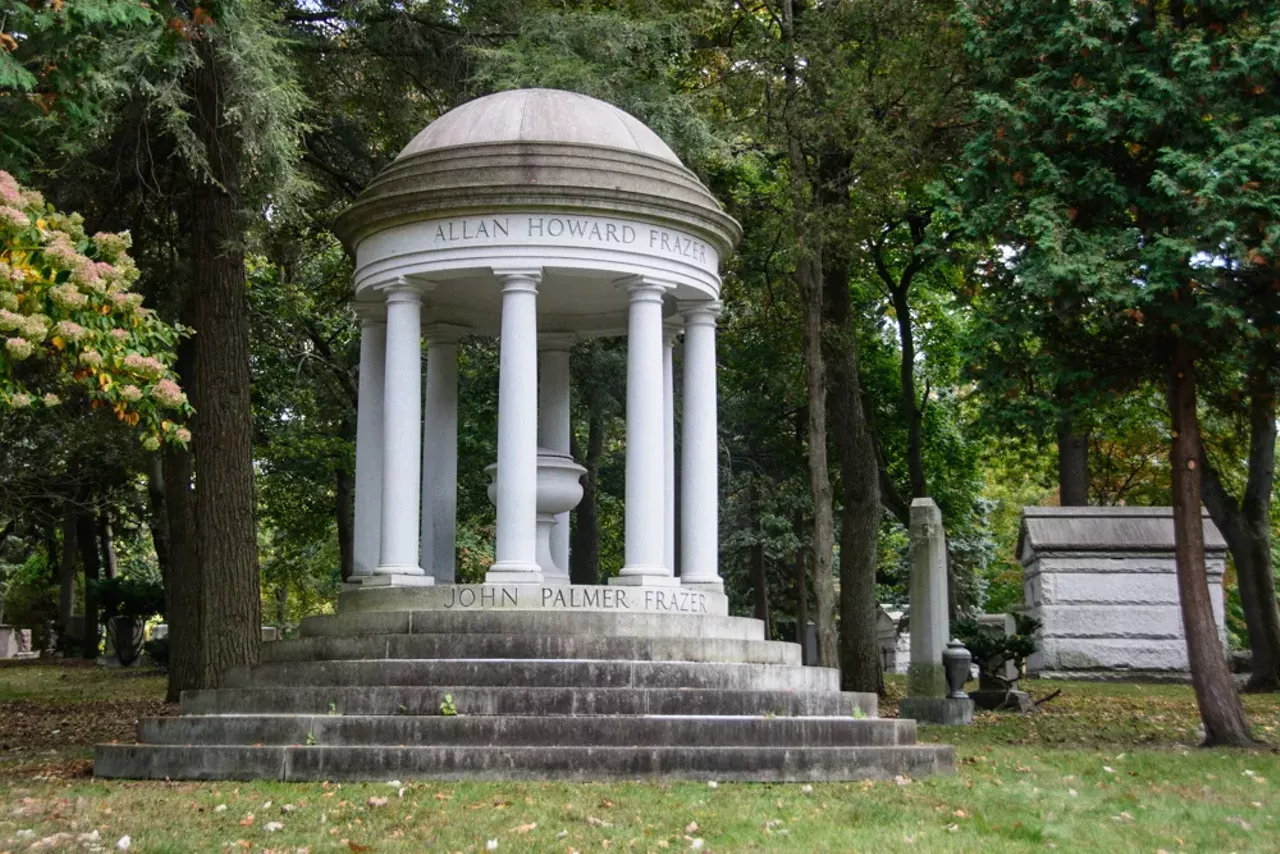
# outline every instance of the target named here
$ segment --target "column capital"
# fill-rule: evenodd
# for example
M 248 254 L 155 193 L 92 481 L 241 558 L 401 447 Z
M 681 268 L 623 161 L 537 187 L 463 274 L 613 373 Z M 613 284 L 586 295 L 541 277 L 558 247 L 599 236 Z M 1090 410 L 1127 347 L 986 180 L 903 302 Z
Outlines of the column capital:
M 686 325 L 706 324 L 715 325 L 717 319 L 723 311 L 723 303 L 718 300 L 678 300 L 677 305 L 677 311 L 683 316 Z
M 502 291 L 527 291 L 536 293 L 543 276 L 542 269 L 538 267 L 491 267 L 492 274 L 497 278 Z
M 629 293 L 632 302 L 643 301 L 652 301 L 661 302 L 663 294 L 672 288 L 672 284 L 643 275 L 633 275 L 615 280 L 614 285 Z
M 456 344 L 463 337 L 472 333 L 472 328 L 460 325 L 442 322 L 430 322 L 423 325 L 423 334 L 429 344 Z
M 572 349 L 579 339 L 577 333 L 569 332 L 540 332 L 537 337 L 537 346 L 539 351 L 562 351 L 566 352 Z
M 361 322 L 362 326 L 373 325 L 386 325 L 386 311 L 384 302 L 357 301 L 353 303 L 352 308 L 357 317 Z
M 678 314 L 664 319 L 663 324 L 663 338 L 664 346 L 669 348 L 673 346 L 676 338 L 683 333 L 685 324 L 683 319 Z

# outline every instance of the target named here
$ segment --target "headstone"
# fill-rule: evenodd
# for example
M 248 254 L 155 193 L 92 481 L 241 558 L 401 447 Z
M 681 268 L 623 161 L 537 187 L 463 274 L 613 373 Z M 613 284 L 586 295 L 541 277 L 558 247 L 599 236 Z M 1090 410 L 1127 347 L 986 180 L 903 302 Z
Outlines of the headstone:
M 881 604 L 877 617 L 877 634 L 881 657 L 883 672 L 894 674 L 906 674 L 910 663 L 910 631 L 900 631 L 900 625 L 904 612 L 891 605 Z
M 18 644 L 17 631 L 14 627 L 5 625 L 0 625 L 0 659 L 6 659 L 16 657 L 18 650 Z
M 974 703 L 969 699 L 949 698 L 943 662 L 943 652 L 949 640 L 949 625 L 947 585 L 946 542 L 940 509 L 931 498 L 914 499 L 910 511 L 910 575 L 909 579 L 911 646 L 911 661 L 908 671 L 908 696 L 900 705 L 899 716 L 934 723 L 954 725 L 972 722 Z
M 1017 551 L 1023 567 L 1025 612 L 1043 623 L 1038 651 L 1028 658 L 1027 673 L 1047 678 L 1186 680 L 1189 670 L 1177 584 L 1172 507 L 1025 507 Z M 1225 631 L 1223 588 L 1226 542 L 1206 513 L 1203 526 L 1210 599 L 1221 638 Z
M 150 640 L 160 640 L 168 638 L 169 628 L 167 624 L 161 623 L 152 627 L 150 635 Z
M 261 626 L 261 640 L 264 642 L 269 642 L 279 640 L 279 628 L 272 626 Z

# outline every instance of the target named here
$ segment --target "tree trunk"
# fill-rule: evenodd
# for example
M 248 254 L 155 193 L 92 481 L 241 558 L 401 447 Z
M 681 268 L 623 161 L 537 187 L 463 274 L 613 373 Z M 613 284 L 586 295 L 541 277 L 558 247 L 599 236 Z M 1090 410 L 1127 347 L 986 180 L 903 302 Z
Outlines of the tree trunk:
M 118 572 L 116 555 L 114 547 L 112 524 L 112 515 L 110 510 L 104 510 L 97 518 L 97 532 L 102 561 L 103 577 L 109 579 L 115 579 Z
M 1247 479 L 1243 501 L 1230 494 L 1202 448 L 1200 457 L 1204 475 L 1204 502 L 1228 544 L 1236 570 L 1251 650 L 1251 671 L 1245 690 L 1257 692 L 1280 690 L 1280 612 L 1277 608 L 1271 553 L 1270 528 L 1271 500 L 1275 464 L 1276 412 L 1274 392 L 1263 368 L 1250 369 L 1248 383 L 1250 394 L 1250 442 Z
M 1169 390 L 1172 438 L 1170 459 L 1172 476 L 1173 514 L 1177 576 L 1183 623 L 1193 683 L 1205 732 L 1204 746 L 1251 746 L 1255 744 L 1232 676 L 1229 671 L 1213 614 L 1206 575 L 1201 497 L 1200 439 L 1196 400 L 1195 358 L 1190 344 L 1181 337 L 1174 339 Z
M 797 623 L 796 642 L 801 648 L 801 664 L 807 664 L 809 659 L 808 636 L 808 601 L 806 555 L 807 551 L 804 544 L 805 519 L 802 513 L 797 511 L 793 521 L 793 531 L 799 544 L 795 551 L 793 567 L 796 601 L 796 619 Z
M 68 516 L 63 522 L 63 536 L 59 575 L 59 619 L 60 631 L 70 637 L 69 631 L 74 613 L 74 603 L 77 543 L 77 528 L 74 517 Z
M 1074 431 L 1074 418 L 1065 414 L 1059 422 L 1057 439 L 1058 457 L 1059 506 L 1089 506 L 1089 476 L 1088 463 L 1089 439 L 1087 434 L 1079 434 Z
M 147 488 L 149 504 L 149 511 L 148 523 L 163 583 L 167 590 L 169 582 L 170 569 L 169 536 L 162 455 L 157 453 L 149 455 L 148 463 Z
M 764 527 L 759 493 L 758 488 L 753 487 L 751 503 L 754 515 L 754 525 L 756 532 L 756 540 L 752 545 L 750 558 L 754 597 L 754 617 L 764 623 L 766 640 L 770 638 L 767 568 L 764 540 Z
M 192 459 L 190 451 L 168 447 L 163 454 L 163 483 L 165 492 L 166 526 L 168 534 L 169 570 L 165 580 L 166 620 L 169 627 L 169 657 L 167 702 L 179 702 L 182 690 L 193 690 L 199 687 L 199 628 L 201 620 L 201 576 L 198 570 L 195 533 L 195 498 L 192 487 Z M 179 347 L 179 367 L 183 362 L 184 346 Z
M 808 421 L 808 463 L 814 518 L 813 555 L 812 566 L 819 665 L 837 669 L 839 660 L 835 620 L 835 600 L 833 570 L 834 524 L 827 444 L 826 403 L 827 388 L 822 349 L 823 284 L 820 251 L 814 244 L 807 219 L 812 196 L 806 156 L 801 145 L 801 130 L 789 110 L 786 127 L 790 174 L 789 179 L 794 206 L 794 239 L 801 256 L 794 272 L 803 306 L 803 352 L 805 367 Z M 798 94 L 795 48 L 795 8 L 793 0 L 783 0 L 782 36 L 788 55 L 783 59 L 788 105 L 794 105 Z
M 901 402 L 904 418 L 907 424 L 907 464 L 912 498 L 927 496 L 927 487 L 923 463 L 922 432 L 923 408 L 917 396 L 914 371 L 915 365 L 914 335 L 909 300 L 910 279 L 891 290 L 893 304 L 898 326 L 901 352 L 900 370 Z
M 874 441 L 864 414 L 856 340 L 852 324 L 847 261 L 833 259 L 826 270 L 825 299 L 827 318 L 825 352 L 830 369 L 830 415 L 840 469 L 842 504 L 840 536 L 840 657 L 842 690 L 883 693 L 882 665 L 877 634 L 877 602 L 875 588 L 878 553 L 878 538 L 882 513 L 879 489 L 879 470 Z
M 82 656 L 87 659 L 95 659 L 98 653 L 101 636 L 100 607 L 99 598 L 92 583 L 100 579 L 100 560 L 95 534 L 94 516 L 88 512 L 81 512 L 76 518 L 76 538 L 80 551 L 81 560 L 84 566 L 85 582 L 84 628 L 82 643 Z
M 260 586 L 254 508 L 249 353 L 249 326 L 244 265 L 244 229 L 239 217 L 241 149 L 233 117 L 226 115 L 226 69 L 215 38 L 196 42 L 201 65 L 193 73 L 192 130 L 206 149 L 209 171 L 194 181 L 192 203 L 192 278 L 194 388 L 191 396 L 195 412 L 193 449 L 197 474 L 195 520 L 197 571 L 201 574 L 197 679 L 200 688 L 218 688 L 228 667 L 255 663 L 259 655 L 261 615 Z
M 598 494 L 598 478 L 600 461 L 603 454 L 604 430 L 603 402 L 594 394 L 588 394 L 589 408 L 588 447 L 584 458 L 575 435 L 571 432 L 571 453 L 577 459 L 581 459 L 586 472 L 582 475 L 583 497 L 576 510 L 576 527 L 572 533 L 570 556 L 571 583 L 595 585 L 600 582 L 600 540 Z

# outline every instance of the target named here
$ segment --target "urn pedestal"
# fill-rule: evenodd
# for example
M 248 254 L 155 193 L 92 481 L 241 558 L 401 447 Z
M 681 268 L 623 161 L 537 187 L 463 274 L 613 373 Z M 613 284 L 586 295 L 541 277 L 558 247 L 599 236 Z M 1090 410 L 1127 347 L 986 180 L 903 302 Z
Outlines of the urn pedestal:
M 573 510 L 581 500 L 583 492 L 580 480 L 586 469 L 572 460 L 571 456 L 540 448 L 537 459 L 536 494 L 536 558 L 545 584 L 569 584 L 568 567 L 556 567 L 551 548 L 551 537 L 557 523 L 556 516 Z M 497 463 L 493 463 L 484 470 L 490 477 L 488 496 L 491 502 L 496 502 Z

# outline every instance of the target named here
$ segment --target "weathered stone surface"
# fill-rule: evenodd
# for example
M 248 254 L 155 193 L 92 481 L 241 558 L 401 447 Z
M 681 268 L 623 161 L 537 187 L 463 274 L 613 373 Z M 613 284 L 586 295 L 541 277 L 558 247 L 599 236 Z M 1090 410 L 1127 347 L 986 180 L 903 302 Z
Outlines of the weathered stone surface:
M 664 638 L 711 638 L 764 641 L 763 624 L 759 621 L 740 617 L 710 616 L 697 617 L 637 612 L 614 612 L 530 610 L 456 611 L 396 611 L 378 610 L 349 612 L 304 618 L 299 631 L 303 637 L 414 633 L 443 634 L 470 636 L 481 634 L 514 634 L 552 636 L 618 636 Z
M 1073 674 L 1171 675 L 1188 671 L 1177 584 L 1171 508 L 1088 508 L 1025 508 L 1019 550 L 1024 569 L 1024 599 L 1027 615 L 1042 620 L 1041 649 L 1028 659 L 1027 672 L 1047 676 Z M 1206 555 L 1210 596 L 1221 636 L 1225 631 L 1222 579 L 1225 560 L 1225 542 L 1207 515 L 1205 519 Z
M 308 661 L 332 659 L 370 660 L 379 659 L 512 658 L 517 659 L 563 659 L 718 662 L 800 665 L 800 647 L 795 644 L 778 642 L 690 638 L 647 638 L 567 635 L 551 636 L 508 634 L 463 635 L 427 634 L 391 634 L 353 637 L 320 637 L 281 641 L 263 649 L 262 662 Z
M 392 778 L 434 780 L 548 780 L 583 781 L 651 778 L 775 782 L 886 779 L 899 775 L 920 776 L 954 773 L 954 748 L 943 745 L 904 745 L 889 747 L 766 748 L 760 747 L 594 747 L 562 746 L 552 750 L 542 747 L 350 747 L 294 746 L 286 747 L 141 745 L 101 745 L 94 758 L 97 776 L 153 779 L 387 780 Z
M 692 715 L 611 717 L 521 716 L 471 715 L 463 705 L 456 716 L 262 715 L 187 716 L 146 720 L 140 725 L 139 742 L 149 744 L 239 744 L 298 745 L 313 740 L 316 745 L 363 746 L 394 745 L 555 747 L 560 745 L 625 747 L 635 745 L 761 747 L 886 746 L 915 744 L 915 720 L 897 719 L 862 720 L 849 717 L 737 717 Z
M 875 718 L 879 701 L 874 693 L 781 690 L 775 691 L 696 689 L 592 688 L 566 688 L 446 685 L 430 687 L 409 686 L 357 687 L 282 687 L 187 691 L 182 696 L 181 710 L 184 715 L 257 714 L 437 715 L 444 693 L 453 696 L 456 707 L 472 715 L 564 715 L 568 716 L 667 715 L 685 714 L 731 716 L 854 716 Z
M 908 669 L 908 694 L 920 697 L 943 697 L 947 692 L 943 663 L 943 651 L 949 639 L 949 622 L 947 606 L 946 549 L 940 509 L 931 498 L 916 498 L 912 503 L 910 512 L 911 566 L 909 582 L 911 663 Z
M 669 587 L 627 588 L 617 586 L 490 584 L 475 585 L 445 585 L 411 588 L 370 588 L 364 585 L 357 589 L 344 591 L 339 598 L 339 611 L 345 615 L 365 611 L 405 610 L 414 611 L 435 611 L 545 610 L 559 612 L 595 611 L 600 612 L 632 612 L 692 616 L 723 616 L 728 614 L 728 600 L 724 594 L 706 590 L 691 590 L 678 585 Z
M 443 660 L 350 660 L 268 663 L 248 668 L 238 667 L 228 670 L 224 682 L 227 687 L 445 685 L 600 688 L 605 687 L 689 688 L 745 690 L 839 690 L 839 671 L 832 669 L 794 666 L 732 663 L 477 659 L 447 659 Z
M 907 697 L 902 700 L 899 709 L 899 718 L 909 718 L 923 722 L 941 725 L 966 725 L 972 723 L 974 714 L 974 701 L 970 699 L 956 699 L 945 697 Z

